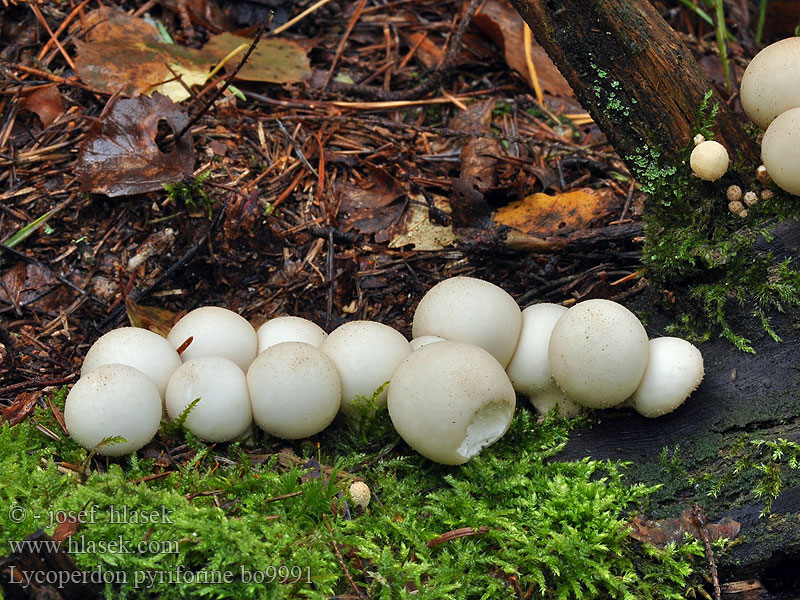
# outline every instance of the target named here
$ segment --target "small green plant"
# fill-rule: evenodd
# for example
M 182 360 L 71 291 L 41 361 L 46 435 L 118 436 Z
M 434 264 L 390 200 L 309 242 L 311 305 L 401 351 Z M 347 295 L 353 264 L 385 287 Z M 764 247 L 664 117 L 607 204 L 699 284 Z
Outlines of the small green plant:
M 169 199 L 177 204 L 184 204 L 189 210 L 201 211 L 205 212 L 210 220 L 212 213 L 212 209 L 214 201 L 204 188 L 203 184 L 211 176 L 211 171 L 209 170 L 201 173 L 191 180 L 180 182 L 165 184 L 164 188 L 167 193 Z

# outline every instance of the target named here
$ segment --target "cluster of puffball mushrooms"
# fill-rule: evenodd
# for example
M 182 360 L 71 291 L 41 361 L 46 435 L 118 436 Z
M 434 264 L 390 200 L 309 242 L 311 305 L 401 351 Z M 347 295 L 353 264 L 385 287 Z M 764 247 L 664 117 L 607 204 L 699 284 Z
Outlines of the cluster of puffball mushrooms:
M 438 283 L 423 296 L 414 315 L 411 342 L 395 329 L 377 322 L 352 320 L 329 334 L 311 321 L 291 316 L 273 318 L 256 329 L 239 314 L 216 306 L 194 309 L 176 322 L 166 338 L 145 329 L 127 327 L 109 331 L 95 342 L 86 355 L 80 377 L 66 399 L 64 418 L 70 434 L 80 445 L 106 455 L 121 455 L 140 449 L 156 435 L 164 410 L 170 419 L 185 418 L 184 426 L 201 439 L 215 443 L 237 439 L 247 432 L 253 421 L 269 435 L 290 440 L 312 436 L 326 428 L 340 411 L 352 418 L 359 418 L 359 398 L 370 398 L 388 380 L 389 384 L 376 398 L 377 407 L 386 407 L 394 427 L 409 446 L 431 460 L 446 464 L 462 464 L 504 435 L 514 415 L 517 392 L 527 395 L 540 413 L 555 409 L 566 418 L 585 408 L 607 408 L 627 403 L 643 415 L 653 418 L 674 410 L 698 387 L 704 373 L 702 356 L 697 348 L 683 339 L 666 337 L 649 340 L 643 326 L 633 313 L 616 302 L 594 298 L 569 307 L 543 302 L 521 310 L 511 295 L 490 282 L 468 277 L 454 277 Z M 111 436 L 123 437 L 125 442 L 102 444 Z
M 781 189 L 791 194 L 800 196 L 800 161 L 796 150 L 800 144 L 800 37 L 791 37 L 772 44 L 761 50 L 750 62 L 741 80 L 740 97 L 743 108 L 752 122 L 765 131 L 761 143 L 763 165 L 758 168 L 756 175 L 759 182 L 764 186 L 771 180 Z M 690 159 L 690 168 L 699 178 L 714 182 L 727 172 L 729 161 L 728 151 L 717 141 L 706 140 L 698 134 Z M 759 200 L 754 190 L 743 193 L 739 186 L 733 185 L 727 189 L 729 211 L 743 218 L 747 216 L 747 208 Z M 769 190 L 762 190 L 761 199 L 769 199 L 773 193 Z

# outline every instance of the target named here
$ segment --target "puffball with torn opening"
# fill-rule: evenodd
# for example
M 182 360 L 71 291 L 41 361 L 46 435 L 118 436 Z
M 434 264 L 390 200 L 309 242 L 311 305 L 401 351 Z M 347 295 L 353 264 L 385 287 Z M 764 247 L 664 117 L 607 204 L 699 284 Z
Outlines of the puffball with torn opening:
M 414 352 L 401 363 L 391 380 L 388 390 L 388 411 L 394 427 L 410 447 L 431 460 L 445 464 L 462 464 L 502 437 L 511 423 L 516 403 L 514 390 L 501 364 L 483 348 L 467 343 L 444 341 L 430 344 Z
M 729 163 L 729 156 L 725 147 L 718 142 L 710 140 L 701 143 L 694 148 L 690 156 L 690 166 L 695 175 L 704 180 L 711 181 L 715 181 L 723 176 L 727 171 Z
M 797 150 L 800 146 L 800 108 L 794 108 L 781 114 L 771 122 L 762 139 L 762 160 L 771 179 L 778 187 L 791 194 L 800 196 L 800 155 Z
M 762 49 L 749 63 L 742 77 L 740 88 L 740 97 L 744 111 L 751 120 L 762 129 L 766 129 L 777 116 L 788 110 L 800 107 L 800 37 L 791 37 L 776 42 Z
M 438 283 L 423 296 L 415 312 L 412 328 L 413 338 L 429 335 L 439 336 L 451 341 L 471 343 L 483 348 L 492 354 L 503 367 L 507 366 L 515 350 L 522 326 L 521 311 L 514 299 L 504 290 L 490 282 L 470 277 L 452 277 Z
M 167 338 L 175 349 L 180 348 L 189 337 L 194 338 L 180 356 L 184 362 L 201 357 L 223 357 L 233 361 L 245 372 L 257 354 L 258 342 L 255 330 L 248 321 L 233 311 L 219 307 L 208 306 L 195 309 L 183 316 L 172 328 Z
M 658 417 L 671 412 L 681 405 L 700 384 L 704 375 L 703 357 L 698 348 L 683 339 L 672 337 L 663 337 L 649 340 L 649 359 L 643 378 L 630 400 L 635 410 L 646 417 Z
M 620 304 L 605 299 L 593 299 L 581 302 L 569 309 L 557 322 L 552 330 L 548 352 L 553 379 L 561 390 L 573 401 L 590 408 L 608 408 L 624 402 L 636 389 L 642 379 L 648 360 L 648 337 L 642 324 L 632 312 Z
M 297 439 L 312 436 L 322 431 L 331 423 L 340 409 L 342 394 L 341 380 L 335 364 L 322 350 L 311 344 L 300 342 L 283 342 L 270 347 L 258 355 L 247 372 L 247 381 L 254 418 L 259 427 L 270 435 L 285 439 Z
M 369 399 L 379 387 L 389 380 L 402 360 L 412 352 L 410 344 L 402 334 L 389 326 L 376 322 L 359 320 L 346 323 L 335 329 L 324 341 L 321 348 L 333 361 L 341 377 L 342 391 L 341 411 L 349 417 L 359 417 L 355 404 L 359 395 Z M 377 407 L 386 406 L 386 390 L 383 390 L 376 400 Z
M 151 441 L 157 432 L 162 417 L 162 399 L 157 387 L 147 376 L 137 369 L 128 365 L 113 363 L 101 365 L 83 375 L 73 387 L 66 398 L 64 412 L 64 420 L 71 437 L 84 448 L 92 450 L 105 438 L 116 436 L 124 438 L 126 442 L 103 445 L 96 450 L 99 455 L 118 456 L 134 452 Z
M 84 360 L 81 371 L 82 376 L 102 365 L 116 363 L 128 365 L 137 369 L 150 378 L 157 387 L 162 398 L 164 397 L 167 384 L 172 374 L 183 362 L 171 344 L 163 337 L 151 331 L 135 327 L 122 327 L 108 332 L 99 338 L 90 348 Z
M 200 399 L 190 411 L 184 423 L 185 427 L 200 439 L 212 442 L 222 442 L 229 441 L 245 433 L 252 420 L 252 414 L 245 374 L 238 365 L 229 359 L 218 356 L 208 356 L 189 360 L 176 370 L 169 382 L 166 393 L 166 408 L 171 419 L 178 419 L 195 399 Z
M 282 316 L 268 320 L 257 329 L 258 349 L 259 353 L 274 345 L 285 342 L 305 342 L 319 348 L 328 335 L 319 325 L 307 319 L 293 316 Z

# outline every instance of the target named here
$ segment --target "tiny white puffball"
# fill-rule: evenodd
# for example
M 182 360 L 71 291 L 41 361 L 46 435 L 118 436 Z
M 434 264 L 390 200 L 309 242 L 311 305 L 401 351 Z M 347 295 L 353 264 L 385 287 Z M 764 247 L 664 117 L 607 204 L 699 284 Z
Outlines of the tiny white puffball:
M 99 338 L 90 348 L 84 360 L 81 371 L 82 376 L 102 365 L 116 363 L 129 365 L 139 370 L 151 379 L 158 389 L 163 399 L 167 384 L 172 374 L 183 362 L 171 344 L 163 337 L 151 331 L 135 327 L 123 327 L 108 332 Z
M 120 435 L 126 442 L 104 445 L 96 450 L 99 455 L 118 456 L 134 452 L 151 441 L 157 432 L 162 417 L 162 400 L 156 385 L 139 370 L 125 364 L 107 364 L 101 365 L 82 376 L 70 391 L 65 402 L 64 420 L 71 437 L 85 448 L 92 450 L 105 438 Z
M 724 175 L 727 171 L 729 163 L 729 157 L 726 148 L 718 142 L 709 140 L 711 141 L 705 141 L 695 147 L 690 156 L 690 166 L 695 175 L 704 180 L 715 181 Z
M 649 360 L 642 380 L 630 400 L 635 410 L 646 417 L 657 417 L 673 411 L 698 387 L 704 376 L 703 358 L 698 348 L 685 340 L 673 337 L 661 337 L 649 341 Z
M 490 352 L 503 367 L 507 366 L 515 350 L 522 325 L 521 311 L 515 300 L 501 288 L 489 282 L 471 277 L 452 277 L 438 283 L 423 296 L 415 312 L 412 327 L 412 338 L 428 335 L 440 336 L 448 340 L 475 344 Z
M 431 343 L 446 341 L 442 337 L 430 335 L 425 335 L 412 339 L 410 343 L 413 352 Z
M 349 487 L 349 495 L 355 506 L 365 509 L 368 507 L 371 496 L 370 490 L 367 484 L 362 481 L 354 481 Z
M 167 338 L 175 349 L 179 349 L 190 336 L 193 340 L 180 356 L 184 362 L 197 358 L 211 356 L 223 357 L 234 361 L 244 372 L 257 354 L 258 342 L 256 332 L 248 321 L 233 311 L 219 307 L 208 306 L 195 309 L 183 316 L 172 328 Z
M 551 333 L 557 321 L 569 310 L 565 306 L 549 303 L 542 303 L 527 307 L 522 313 L 522 327 L 520 337 L 514 354 L 506 370 L 515 390 L 531 397 L 553 385 L 549 360 L 548 351 Z
M 445 464 L 463 464 L 500 438 L 507 430 L 514 414 L 516 399 L 513 387 L 500 363 L 485 350 L 472 344 L 445 341 L 428 345 L 414 352 L 401 363 L 391 380 L 388 390 L 388 411 L 395 429 L 410 447 L 431 460 Z
M 412 352 L 410 344 L 402 334 L 387 325 L 370 321 L 353 321 L 344 324 L 334 330 L 324 341 L 321 348 L 333 361 L 341 377 L 342 389 L 342 398 L 341 411 L 347 416 L 358 417 L 360 412 L 353 406 L 359 395 L 369 399 L 380 386 L 390 380 L 400 362 Z M 384 389 L 376 400 L 378 408 L 386 405 L 386 390 Z
M 258 354 L 272 346 L 284 342 L 304 342 L 319 347 L 328 335 L 319 325 L 309 320 L 293 316 L 282 316 L 268 320 L 257 329 L 258 345 Z
M 200 439 L 212 442 L 222 442 L 229 441 L 243 434 L 252 422 L 252 414 L 245 375 L 238 365 L 228 359 L 217 356 L 209 356 L 189 360 L 176 370 L 169 382 L 166 393 L 166 408 L 171 419 L 178 419 L 192 402 L 199 398 L 198 402 L 190 411 L 184 423 L 185 427 Z
M 340 376 L 333 361 L 320 349 L 313 345 L 301 342 L 283 342 L 270 347 L 258 355 L 247 372 L 247 381 L 254 418 L 259 427 L 270 435 L 285 439 L 297 439 L 312 436 L 322 431 L 332 422 L 340 408 L 342 393 Z
M 766 129 L 775 118 L 786 111 L 800 106 L 800 37 L 791 37 L 776 42 L 764 48 L 751 60 L 742 77 L 740 88 L 740 97 L 744 111 L 751 120 L 762 129 Z
M 578 303 L 568 310 L 558 321 L 552 330 L 548 354 L 554 380 L 571 400 L 589 408 L 607 408 L 624 402 L 637 388 L 643 376 L 648 360 L 648 340 L 646 332 L 636 315 L 619 303 L 603 299 L 593 299 Z
M 762 160 L 771 179 L 778 187 L 793 195 L 800 196 L 800 154 L 796 151 L 800 145 L 800 108 L 794 108 L 783 113 L 773 120 L 767 129 L 762 140 Z
M 556 384 L 551 382 L 547 388 L 541 389 L 531 393 L 528 397 L 531 403 L 539 414 L 544 415 L 548 414 L 554 407 L 557 407 L 557 416 L 563 419 L 567 419 L 572 418 L 583 412 L 585 408 L 569 399 Z

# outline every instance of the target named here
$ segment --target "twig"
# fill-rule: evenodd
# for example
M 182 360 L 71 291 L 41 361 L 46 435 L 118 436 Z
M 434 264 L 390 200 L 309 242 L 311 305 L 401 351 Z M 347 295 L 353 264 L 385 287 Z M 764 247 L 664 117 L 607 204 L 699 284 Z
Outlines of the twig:
M 264 21 L 259 27 L 249 47 L 234 70 L 226 77 L 224 82 L 210 98 L 179 132 L 174 138 L 179 141 L 199 120 L 222 95 L 231 84 L 237 74 L 247 61 L 252 52 L 254 51 L 267 26 L 267 21 Z
M 463 537 L 487 534 L 490 530 L 490 528 L 486 526 L 481 526 L 479 527 L 467 527 L 454 530 L 445 533 L 435 538 L 427 543 L 427 547 L 431 548 L 446 542 Z
M 78 70 L 75 64 L 47 23 L 39 7 L 35 4 L 30 4 L 31 7 L 36 17 L 45 29 L 53 42 L 59 50 L 65 60 L 72 70 L 76 72 Z
M 38 380 L 32 380 L 13 384 L 0 388 L 0 395 L 4 395 L 10 393 L 33 388 L 40 388 L 52 386 L 58 386 L 73 382 L 79 377 L 76 373 L 62 378 Z
M 319 0 L 319 1 L 284 24 L 271 32 L 272 36 L 278 35 L 303 19 L 307 16 L 328 3 L 331 0 Z
M 333 536 L 333 530 L 327 518 L 327 515 L 323 514 L 323 521 L 330 534 L 334 551 L 347 578 L 359 599 L 363 598 L 361 591 L 355 583 L 344 561 L 335 538 Z
M 338 62 L 341 57 L 344 47 L 355 25 L 359 19 L 366 3 L 366 0 L 360 0 L 354 11 L 348 23 L 347 27 L 340 40 L 330 67 L 326 77 L 322 86 L 322 90 L 326 89 L 333 75 L 333 73 Z
M 714 587 L 714 600 L 721 600 L 721 591 L 718 574 L 713 551 L 707 525 L 706 515 L 702 508 L 696 503 L 692 510 L 692 515 L 698 527 L 701 534 L 710 568 L 712 582 Z

